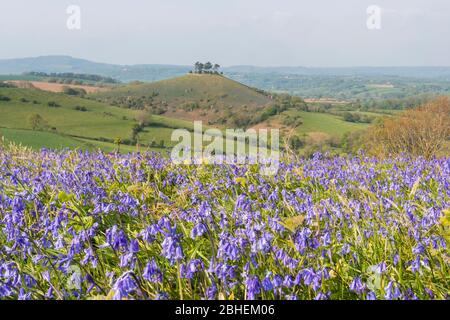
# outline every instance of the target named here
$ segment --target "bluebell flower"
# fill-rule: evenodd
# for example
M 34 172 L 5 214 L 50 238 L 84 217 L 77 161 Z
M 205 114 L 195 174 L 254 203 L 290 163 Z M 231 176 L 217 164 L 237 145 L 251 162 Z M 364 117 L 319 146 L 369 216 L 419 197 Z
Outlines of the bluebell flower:
M 119 277 L 113 286 L 113 293 L 114 291 L 113 299 L 117 300 L 121 300 L 127 298 L 134 292 L 135 292 L 138 287 L 135 281 L 129 272 L 125 272 L 122 276 Z
M 259 280 L 257 276 L 251 276 L 246 280 L 245 285 L 246 285 L 247 297 L 248 300 L 255 300 L 256 296 L 259 294 L 260 294 L 261 289 L 261 285 Z
M 200 237 L 207 232 L 207 230 L 203 223 L 199 223 L 192 229 L 191 234 L 191 238 L 194 239 L 198 237 Z
M 369 291 L 366 295 L 366 300 L 377 300 L 376 294 L 372 291 Z
M 387 266 L 385 262 L 381 262 L 380 264 L 376 265 L 375 270 L 376 273 L 381 274 L 385 273 L 387 269 Z
M 390 281 L 386 287 L 385 288 L 385 299 L 389 300 L 393 300 L 398 299 L 401 297 L 401 293 L 398 287 L 398 286 L 395 285 L 393 281 Z
M 329 298 L 329 294 L 325 294 L 325 293 L 320 292 L 315 296 L 314 300 L 328 300 Z
M 159 292 L 159 294 L 158 292 L 155 299 L 158 300 L 169 300 L 169 295 L 167 293 L 163 292 Z
M 143 278 L 153 283 L 162 283 L 163 280 L 163 276 L 161 271 L 157 265 L 154 259 L 151 259 L 147 264 L 143 272 Z
M 212 285 L 207 288 L 206 293 L 206 299 L 211 300 L 215 300 L 217 296 L 218 291 L 215 282 L 212 282 Z
M 350 285 L 350 290 L 358 294 L 361 294 L 365 291 L 366 287 L 362 282 L 360 278 L 359 277 L 355 277 Z

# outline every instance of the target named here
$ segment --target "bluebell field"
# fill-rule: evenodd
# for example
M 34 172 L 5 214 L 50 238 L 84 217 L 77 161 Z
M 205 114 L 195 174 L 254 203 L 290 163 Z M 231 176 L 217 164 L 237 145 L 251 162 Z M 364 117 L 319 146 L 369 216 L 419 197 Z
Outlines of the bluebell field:
M 18 147 L 3 147 L 0 151 L 0 299 L 310 299 L 448 299 L 450 292 L 449 254 L 450 196 L 450 158 L 431 160 L 403 158 L 379 160 L 362 155 L 354 157 L 329 157 L 317 153 L 311 160 L 284 160 L 275 176 L 261 175 L 258 165 L 174 165 L 168 159 L 152 153 L 125 155 L 45 150 L 35 152 Z

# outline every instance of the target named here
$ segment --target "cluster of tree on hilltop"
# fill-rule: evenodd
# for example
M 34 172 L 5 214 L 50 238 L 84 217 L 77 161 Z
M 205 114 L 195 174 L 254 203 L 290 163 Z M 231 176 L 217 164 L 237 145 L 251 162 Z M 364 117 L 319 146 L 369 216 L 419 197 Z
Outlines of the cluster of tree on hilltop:
M 222 74 L 224 73 L 219 71 L 221 66 L 218 64 L 217 63 L 213 64 L 210 62 L 203 63 L 199 62 L 196 62 L 194 66 L 194 70 L 192 71 L 190 71 L 190 73 L 201 74 Z

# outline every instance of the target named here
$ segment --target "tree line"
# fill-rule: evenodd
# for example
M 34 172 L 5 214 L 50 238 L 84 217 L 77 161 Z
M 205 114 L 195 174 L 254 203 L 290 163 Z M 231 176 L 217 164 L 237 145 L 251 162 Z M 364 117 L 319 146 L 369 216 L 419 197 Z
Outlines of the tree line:
M 52 81 L 57 83 L 58 79 L 88 81 L 100 83 L 114 84 L 118 84 L 121 82 L 111 77 L 107 77 L 93 74 L 88 74 L 66 73 L 56 73 L 34 72 L 27 72 L 23 74 L 27 76 L 32 76 L 44 78 L 50 78 L 54 80 Z

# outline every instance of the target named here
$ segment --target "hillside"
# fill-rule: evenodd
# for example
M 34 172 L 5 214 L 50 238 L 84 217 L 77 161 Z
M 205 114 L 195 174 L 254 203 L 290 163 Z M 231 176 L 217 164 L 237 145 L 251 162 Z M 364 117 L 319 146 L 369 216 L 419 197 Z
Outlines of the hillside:
M 177 78 L 151 83 L 135 83 L 115 88 L 109 91 L 93 94 L 91 97 L 105 103 L 132 109 L 145 109 L 154 114 L 163 114 L 169 117 L 190 120 L 202 120 L 211 125 L 218 125 L 231 124 L 241 126 L 248 126 L 269 107 L 274 105 L 274 101 L 269 95 L 222 76 L 206 74 L 190 74 Z
M 69 147 L 78 146 L 83 147 L 87 144 L 92 148 L 98 147 L 109 151 L 115 147 L 113 143 L 116 138 L 120 138 L 124 144 L 135 145 L 132 135 L 133 129 L 139 122 L 135 119 L 142 118 L 142 111 L 116 107 L 86 99 L 33 89 L 7 88 L 0 88 L 0 134 L 11 140 L 23 143 L 32 147 L 46 146 L 51 147 Z M 146 122 L 136 138 L 143 146 L 166 147 L 171 145 L 170 138 L 174 127 L 191 128 L 192 124 L 179 120 L 171 119 L 161 116 L 146 117 Z M 38 114 L 40 120 L 36 120 Z

